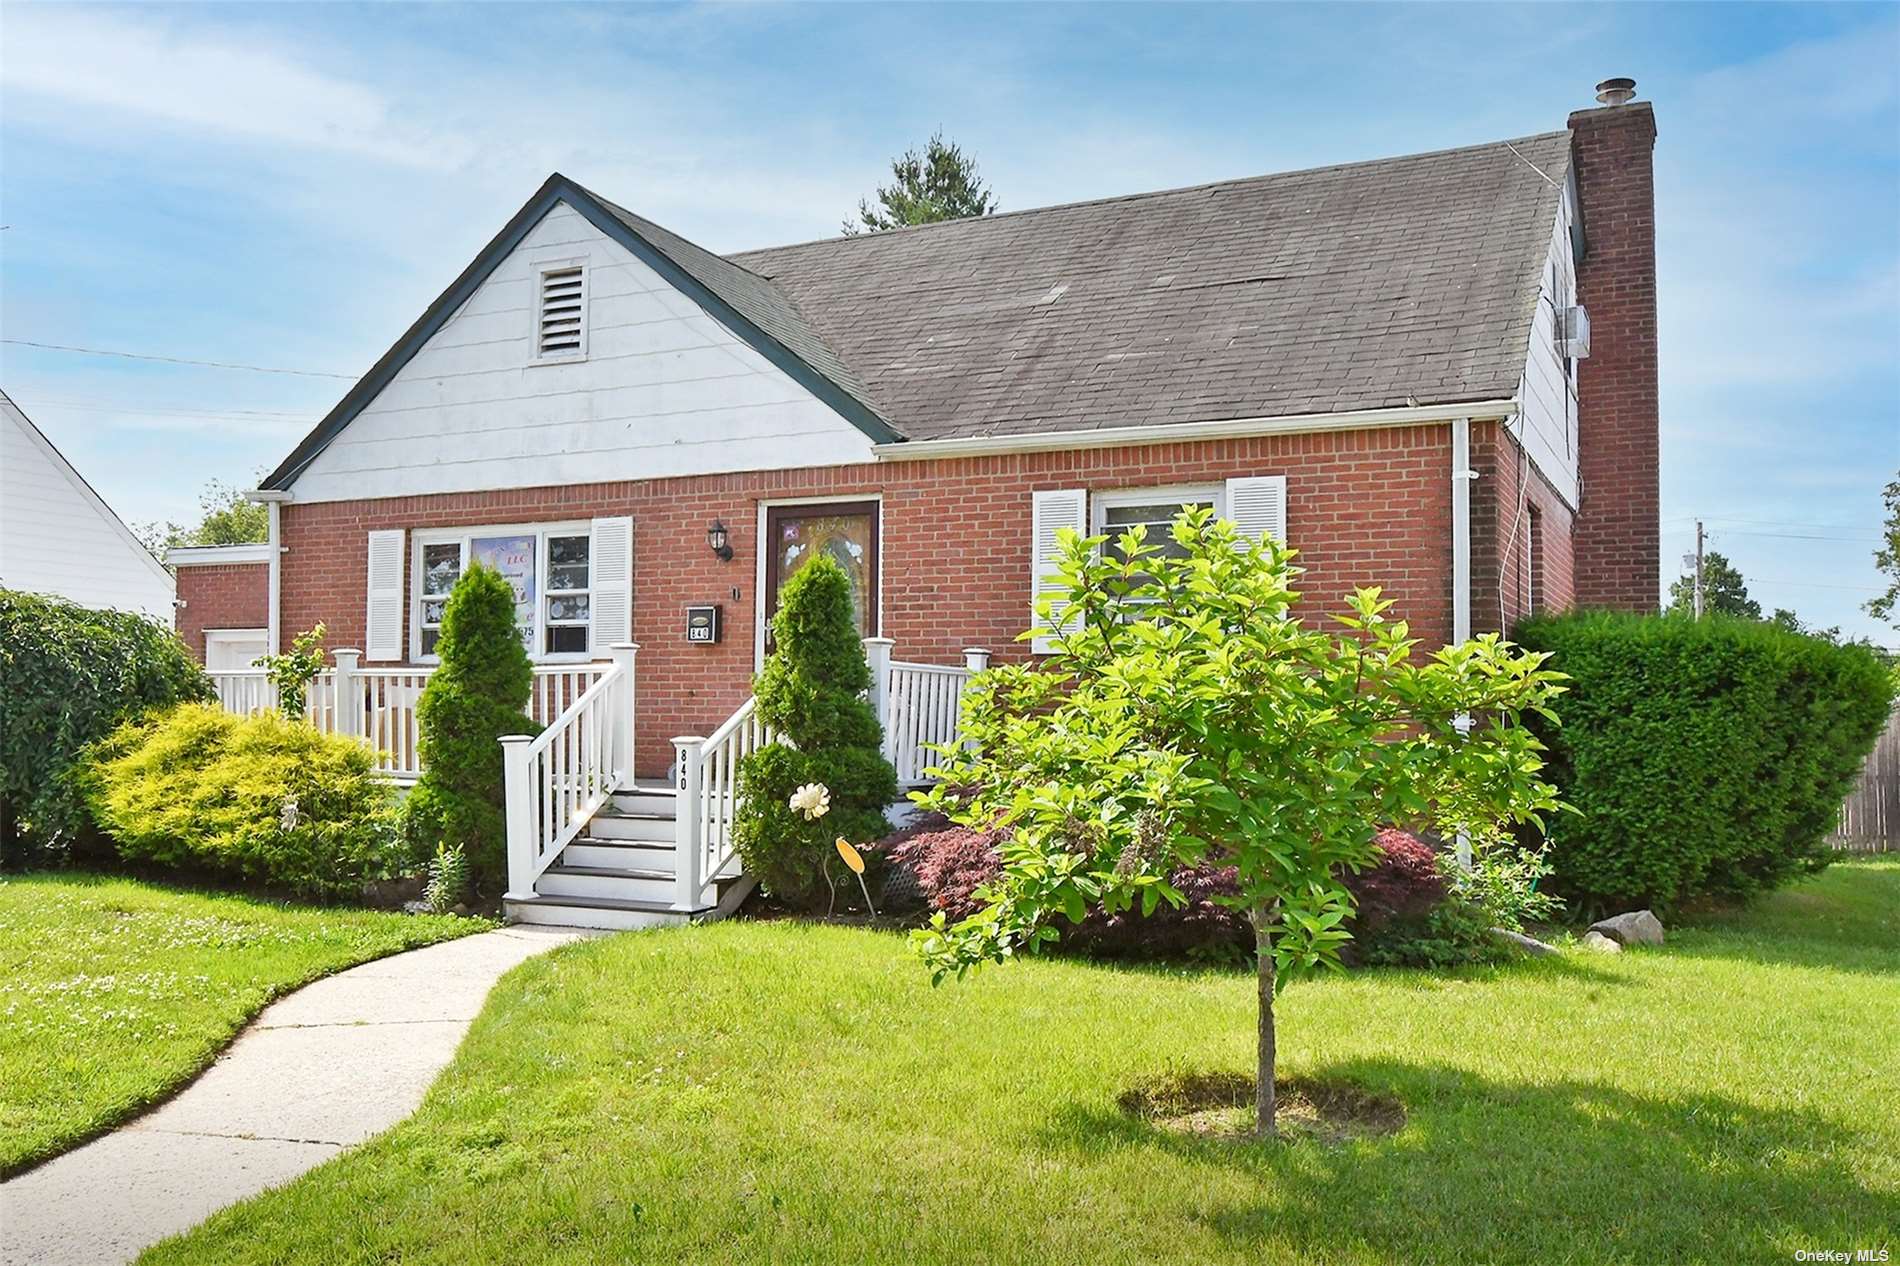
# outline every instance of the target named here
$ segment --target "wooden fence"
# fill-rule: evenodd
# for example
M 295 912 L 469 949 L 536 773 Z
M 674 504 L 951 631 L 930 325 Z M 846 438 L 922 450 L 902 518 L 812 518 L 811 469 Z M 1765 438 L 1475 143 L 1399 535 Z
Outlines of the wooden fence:
M 1837 848 L 1856 852 L 1881 852 L 1900 851 L 1900 710 L 1896 710 L 1865 763 L 1859 782 L 1843 803 L 1838 827 L 1832 842 Z

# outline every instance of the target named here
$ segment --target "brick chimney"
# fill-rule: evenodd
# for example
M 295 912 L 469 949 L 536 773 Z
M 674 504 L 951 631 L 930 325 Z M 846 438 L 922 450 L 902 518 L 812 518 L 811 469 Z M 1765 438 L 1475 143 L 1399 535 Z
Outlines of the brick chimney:
M 1644 611 L 1658 608 L 1661 577 L 1659 526 L 1659 407 L 1653 149 L 1657 129 L 1649 103 L 1627 103 L 1633 81 L 1608 80 L 1598 98 L 1615 104 L 1574 112 L 1569 118 L 1585 248 L 1576 268 L 1578 299 L 1589 315 L 1591 349 L 1578 366 L 1581 503 L 1574 527 L 1575 594 L 1578 605 Z

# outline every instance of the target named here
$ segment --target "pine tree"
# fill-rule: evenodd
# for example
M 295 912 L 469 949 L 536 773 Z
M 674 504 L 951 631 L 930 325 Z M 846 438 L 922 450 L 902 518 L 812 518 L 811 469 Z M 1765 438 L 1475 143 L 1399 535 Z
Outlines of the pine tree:
M 478 563 L 469 567 L 448 598 L 437 649 L 441 662 L 418 699 L 419 748 L 425 771 L 406 804 L 406 834 L 419 859 L 432 857 L 440 845 L 463 848 L 473 879 L 480 885 L 506 881 L 506 835 L 501 735 L 538 734 L 540 727 L 524 714 L 532 691 L 532 669 L 516 624 L 514 589 L 498 571 Z
M 856 221 L 847 220 L 842 228 L 845 235 L 987 215 L 996 212 L 995 198 L 980 179 L 975 160 L 937 133 L 931 136 L 922 155 L 912 148 L 892 162 L 893 184 L 878 186 L 875 203 L 870 199 L 860 200 Z
M 833 560 L 820 556 L 787 581 L 772 626 L 777 647 L 754 684 L 760 719 L 788 742 L 769 745 L 741 760 L 739 775 L 743 802 L 735 832 L 742 859 L 769 893 L 790 904 L 815 905 L 831 896 L 838 835 L 860 845 L 886 833 L 884 810 L 896 797 L 895 772 L 882 754 L 882 725 L 863 695 L 872 682 L 854 620 L 848 577 Z M 828 792 L 828 810 L 816 817 L 789 804 L 795 792 L 815 784 Z

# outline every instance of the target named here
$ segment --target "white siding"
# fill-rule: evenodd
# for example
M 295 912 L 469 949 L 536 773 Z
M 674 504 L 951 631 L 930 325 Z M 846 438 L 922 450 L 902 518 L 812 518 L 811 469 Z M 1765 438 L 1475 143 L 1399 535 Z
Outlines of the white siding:
M 1531 333 L 1529 353 L 1520 389 L 1523 439 L 1532 461 L 1573 508 L 1578 504 L 1577 448 L 1577 403 L 1573 380 L 1567 379 L 1565 364 L 1555 349 L 1555 320 L 1557 308 L 1577 303 L 1572 231 L 1576 204 L 1574 179 L 1566 185 L 1553 231 Z
M 174 587 L 170 576 L 12 402 L 0 395 L 0 583 L 5 588 L 62 596 L 88 607 L 138 611 L 172 625 Z
M 299 503 L 872 461 L 870 439 L 703 312 L 696 304 L 567 205 L 558 204 L 293 484 Z M 532 345 L 538 265 L 558 260 L 586 261 L 589 327 L 585 359 L 537 364 Z

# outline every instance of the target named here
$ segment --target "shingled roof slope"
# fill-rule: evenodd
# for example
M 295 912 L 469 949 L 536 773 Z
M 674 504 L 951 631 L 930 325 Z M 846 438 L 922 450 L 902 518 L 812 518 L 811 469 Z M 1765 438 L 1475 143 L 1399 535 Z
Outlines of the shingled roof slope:
M 1018 434 L 1328 412 L 1507 397 L 1516 391 L 1571 147 L 1568 131 L 1510 141 L 745 252 L 726 257 L 736 274 L 718 278 L 723 293 L 764 284 L 798 328 L 773 333 L 823 370 L 911 439 Z M 666 233 L 640 220 L 641 234 Z

